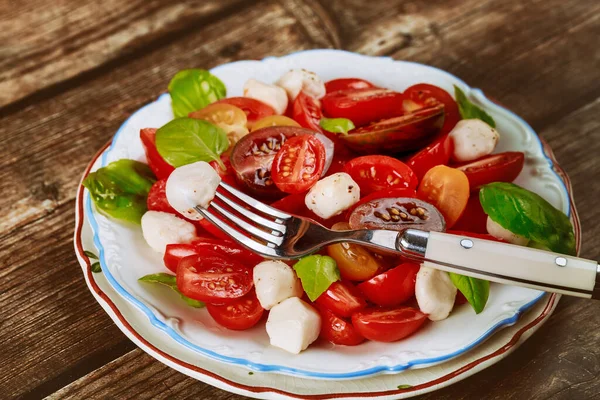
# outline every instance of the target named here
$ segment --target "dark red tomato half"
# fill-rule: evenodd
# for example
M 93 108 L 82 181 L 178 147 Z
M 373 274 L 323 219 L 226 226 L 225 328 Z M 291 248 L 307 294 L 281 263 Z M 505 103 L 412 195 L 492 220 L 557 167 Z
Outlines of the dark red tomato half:
M 330 93 L 343 90 L 356 89 L 362 89 L 373 88 L 376 86 L 371 83 L 365 80 L 357 78 L 341 78 L 339 79 L 335 79 L 325 83 L 326 94 Z
M 432 143 L 409 158 L 407 164 L 414 172 L 417 176 L 418 180 L 421 181 L 425 174 L 432 168 L 438 165 L 448 165 L 452 152 L 453 143 L 446 133 Z
M 411 86 L 404 91 L 405 97 L 422 107 L 428 107 L 440 103 L 444 105 L 445 115 L 444 124 L 441 130 L 442 135 L 450 132 L 461 118 L 459 112 L 458 106 L 456 102 L 450 94 L 444 90 L 436 86 L 428 84 L 422 83 Z
M 158 179 L 166 179 L 174 169 L 174 167 L 167 163 L 159 153 L 156 148 L 155 139 L 157 129 L 153 128 L 145 128 L 140 130 L 140 136 L 145 152 L 148 164 L 150 168 Z
M 365 308 L 367 304 L 361 293 L 350 282 L 333 282 L 327 290 L 315 300 L 315 303 L 327 308 L 332 311 L 337 315 L 343 317 L 350 317 L 352 314 Z
M 420 268 L 419 264 L 409 263 L 405 263 L 398 266 L 376 276 L 358 285 L 358 287 L 369 301 L 379 306 L 390 307 L 398 306 L 414 296 L 415 292 L 415 288 L 416 276 Z
M 409 307 L 401 307 L 399 308 L 369 308 L 354 314 L 352 317 L 352 323 L 355 328 L 361 335 L 370 340 L 384 342 L 393 342 L 404 338 L 410 335 L 419 329 L 427 319 L 426 315 L 417 309 Z
M 365 338 L 353 327 L 352 323 L 335 315 L 334 313 L 327 308 L 316 304 L 316 308 L 321 316 L 321 326 L 320 337 L 334 344 L 339 345 L 354 346 L 364 342 Z
M 294 120 L 303 127 L 318 132 L 322 132 L 320 125 L 320 121 L 323 115 L 320 102 L 312 97 L 301 91 L 293 102 L 293 106 L 292 115 Z
M 247 119 L 247 125 L 250 129 L 255 122 L 265 117 L 270 116 L 275 114 L 274 109 L 268 105 L 255 99 L 246 97 L 232 97 L 230 98 L 225 98 L 218 101 L 216 103 L 230 104 L 241 109 L 246 113 Z
M 214 252 L 207 253 L 200 255 L 192 255 L 181 259 L 177 268 L 177 286 L 181 293 L 190 298 L 208 303 L 221 304 L 246 295 L 253 287 L 252 269 L 237 261 Z
M 487 217 L 481 205 L 479 198 L 479 191 L 471 192 L 471 193 L 465 209 L 453 227 L 454 230 L 486 234 L 487 232 Z
M 147 201 L 147 206 L 148 210 L 165 212 L 173 214 L 180 216 L 175 209 L 172 208 L 167 199 L 166 194 L 166 187 L 167 179 L 162 179 L 155 182 L 152 186 L 148 194 Z
M 340 118 L 346 118 L 352 120 L 356 126 L 362 126 L 371 122 L 398 116 L 403 114 L 403 104 L 404 96 L 400 93 L 385 89 L 373 88 L 365 89 L 352 89 L 333 92 L 326 95 L 322 100 L 323 109 L 328 117 Z
M 361 198 L 358 202 L 348 209 L 346 213 L 347 219 L 349 219 L 350 215 L 357 207 L 361 205 L 369 202 L 373 200 L 385 198 L 416 198 L 416 190 L 408 188 L 390 188 L 375 192 Z
M 478 160 L 455 167 L 463 171 L 468 178 L 471 190 L 474 190 L 483 185 L 494 182 L 511 182 L 515 180 L 522 170 L 524 165 L 524 153 L 520 152 L 504 152 L 487 156 Z
M 273 181 L 280 190 L 287 193 L 294 194 L 306 192 L 309 189 L 318 181 L 325 167 L 325 147 L 319 139 L 312 135 L 302 135 L 287 139 L 274 158 L 271 173 Z
M 394 188 L 399 188 L 416 189 L 418 182 L 417 178 L 412 169 L 402 162 L 394 158 L 381 155 L 373 155 L 359 157 L 352 160 L 345 165 L 345 172 L 348 173 L 359 186 L 361 195 L 367 195 L 382 190 Z
M 261 318 L 264 311 L 259 302 L 254 291 L 248 294 L 227 304 L 207 304 L 206 307 L 212 318 L 219 324 L 227 329 L 236 330 L 246 330 L 256 325 Z

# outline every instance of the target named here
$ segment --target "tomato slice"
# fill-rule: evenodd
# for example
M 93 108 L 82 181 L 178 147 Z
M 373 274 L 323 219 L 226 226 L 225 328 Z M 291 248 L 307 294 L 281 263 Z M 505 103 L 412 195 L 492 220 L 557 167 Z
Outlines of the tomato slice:
M 218 103 L 212 103 L 199 110 L 189 113 L 190 118 L 205 120 L 223 129 L 227 134 L 230 144 L 233 145 L 242 137 L 248 133 L 247 122 L 247 116 L 243 110 L 230 104 Z
M 523 152 L 504 152 L 487 156 L 478 160 L 455 167 L 464 172 L 468 178 L 471 190 L 474 190 L 483 185 L 494 182 L 510 182 L 514 181 L 523 169 L 525 156 Z
M 327 290 L 316 299 L 315 303 L 327 308 L 333 312 L 338 316 L 343 317 L 349 317 L 354 313 L 363 309 L 367 306 L 365 299 L 359 291 L 351 284 L 347 282 L 333 282 Z
M 357 78 L 339 78 L 326 82 L 325 85 L 326 93 L 329 93 L 343 90 L 356 89 L 362 89 L 373 88 L 376 86 L 371 83 L 365 80 Z
M 320 121 L 323 115 L 320 102 L 312 97 L 301 91 L 293 102 L 293 119 L 298 122 L 301 126 L 317 132 L 322 132 L 320 125 Z
M 236 330 L 245 330 L 251 328 L 259 322 L 262 316 L 264 311 L 259 302 L 254 291 L 227 304 L 207 304 L 206 307 L 212 318 L 219 324 L 227 329 Z
M 253 287 L 252 269 L 245 266 L 237 261 L 214 252 L 207 252 L 201 255 L 191 255 L 180 260 L 177 269 L 177 285 L 181 293 L 190 298 L 209 303 L 223 303 L 246 295 Z
M 423 325 L 427 318 L 425 314 L 414 308 L 409 307 L 391 308 L 369 308 L 354 314 L 352 318 L 353 325 L 358 332 L 367 339 L 382 342 L 393 342 L 404 338 L 410 335 L 416 331 Z
M 404 92 L 405 97 L 423 107 L 427 107 L 439 104 L 444 104 L 444 114 L 445 112 L 444 124 L 441 130 L 442 135 L 450 132 L 461 118 L 459 112 L 458 106 L 456 102 L 450 94 L 441 88 L 430 84 L 421 83 L 412 86 L 406 89 Z
M 291 138 L 286 141 L 276 155 L 274 159 L 271 172 L 273 181 L 278 188 L 284 192 L 293 194 L 306 192 L 309 189 L 318 181 L 324 169 L 325 163 L 325 149 L 321 141 L 314 136 L 303 135 Z
M 155 139 L 157 129 L 153 128 L 145 128 L 140 130 L 140 136 L 145 152 L 148 164 L 150 168 L 158 179 L 166 179 L 174 169 L 174 167 L 167 163 L 164 159 L 158 152 L 156 148 Z
M 173 214 L 180 216 L 179 214 L 169 203 L 166 196 L 166 187 L 167 179 L 162 179 L 155 182 L 152 186 L 148 194 L 147 201 L 147 206 L 148 210 L 165 212 Z
M 283 115 L 271 115 L 273 116 L 268 116 L 256 122 L 252 127 L 252 131 L 256 131 L 262 128 L 276 126 L 289 126 L 300 127 L 300 125 L 293 119 Z
M 363 204 L 367 203 L 373 200 L 385 198 L 416 198 L 416 190 L 409 188 L 389 188 L 375 192 L 374 192 L 362 198 L 354 205 L 347 210 L 346 217 L 349 221 L 350 216 L 354 210 L 359 206 Z
M 238 107 L 245 112 L 247 119 L 247 125 L 249 129 L 252 128 L 255 122 L 268 116 L 276 114 L 275 113 L 274 109 L 268 105 L 256 99 L 245 97 L 233 97 L 220 100 L 214 103 L 221 104 L 229 104 Z
M 177 274 L 177 267 L 179 263 L 183 258 L 194 255 L 198 254 L 198 253 L 193 244 L 167 244 L 166 249 L 163 259 L 164 264 L 167 268 Z
M 380 306 L 389 307 L 398 306 L 414 296 L 415 292 L 415 288 L 416 276 L 420 268 L 419 264 L 409 263 L 404 263 L 372 278 L 358 285 L 358 287 L 368 300 L 373 303 Z
M 352 323 L 335 315 L 334 313 L 325 307 L 317 305 L 315 305 L 321 316 L 321 326 L 320 337 L 334 344 L 338 345 L 355 346 L 365 341 L 365 338 L 353 327 Z
M 452 228 L 466 208 L 470 193 L 469 186 L 469 182 L 464 172 L 457 169 L 439 165 L 428 171 L 424 177 L 417 191 L 417 197 L 434 205 L 442 214 L 446 221 L 446 229 Z
M 217 238 L 224 240 L 231 240 L 230 236 L 224 232 L 222 230 L 206 219 L 200 219 L 202 220 L 196 221 L 197 225 L 200 229 Z
M 454 230 L 471 232 L 476 233 L 487 234 L 487 217 L 481 205 L 479 198 L 479 192 L 477 191 L 471 193 L 465 209 L 453 227 Z
M 361 195 L 367 195 L 377 191 L 393 188 L 399 188 L 416 189 L 418 182 L 417 178 L 412 169 L 402 162 L 394 158 L 380 155 L 370 155 L 356 158 L 347 163 L 344 169 L 360 187 Z
M 438 165 L 448 165 L 452 152 L 453 143 L 447 134 L 440 137 L 432 143 L 408 159 L 407 164 L 414 172 L 419 180 L 422 180 L 425 174 L 432 168 Z
M 356 126 L 362 126 L 374 121 L 389 118 L 403 114 L 403 105 L 404 96 L 400 93 L 391 90 L 376 88 L 367 88 L 365 89 L 351 89 L 332 92 L 327 94 L 322 100 L 323 108 L 327 116 L 336 118 L 340 117 L 352 120 Z

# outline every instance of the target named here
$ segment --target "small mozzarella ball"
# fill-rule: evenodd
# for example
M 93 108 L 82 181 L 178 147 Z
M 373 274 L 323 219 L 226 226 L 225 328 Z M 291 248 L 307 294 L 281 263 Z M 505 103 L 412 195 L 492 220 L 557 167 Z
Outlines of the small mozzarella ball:
M 271 345 L 278 347 L 291 353 L 298 354 L 318 338 L 321 326 L 321 318 L 319 313 L 308 304 L 297 297 L 291 297 L 276 305 L 270 310 L 268 319 L 266 325 L 266 330 L 269 337 Z
M 146 241 L 151 248 L 156 251 L 164 254 L 168 244 L 189 243 L 197 238 L 195 226 L 191 223 L 169 213 L 156 211 L 148 211 L 141 217 L 141 225 L 143 236 Z
M 499 135 L 497 131 L 484 122 L 478 119 L 468 119 L 459 121 L 449 134 L 454 144 L 453 159 L 458 162 L 465 162 L 475 160 L 492 153 L 498 143 Z
M 282 76 L 275 84 L 281 87 L 286 91 L 290 101 L 294 101 L 300 91 L 304 91 L 305 94 L 316 99 L 320 99 L 325 96 L 326 92 L 325 85 L 322 79 L 317 76 L 316 73 L 302 69 L 292 69 Z
M 260 263 L 254 267 L 253 274 L 253 279 L 257 297 L 263 309 L 269 310 L 274 306 L 283 301 L 291 297 L 301 297 L 303 293 L 302 286 L 293 269 L 286 264 L 280 261 L 274 261 L 268 260 Z
M 486 224 L 486 228 L 488 233 L 496 238 L 500 239 L 512 244 L 518 245 L 525 246 L 529 243 L 529 239 L 513 233 L 500 225 L 494 221 L 488 216 Z
M 199 220 L 203 217 L 193 208 L 196 206 L 207 208 L 214 197 L 221 180 L 217 172 L 206 162 L 201 161 L 182 166 L 175 169 L 168 178 L 166 185 L 166 196 L 169 203 L 175 210 L 187 218 L 194 220 Z
M 457 291 L 457 289 L 450 279 L 448 273 L 422 265 L 416 277 L 415 290 L 416 299 L 420 309 L 423 313 L 428 314 L 428 318 L 433 321 L 438 321 L 447 318 L 453 308 Z
M 305 203 L 308 208 L 320 217 L 326 219 L 339 214 L 359 201 L 360 197 L 360 189 L 357 183 L 346 173 L 335 173 L 319 181 L 310 189 L 305 198 Z
M 282 88 L 278 86 L 263 83 L 254 79 L 249 79 L 245 84 L 243 90 L 243 96 L 258 100 L 270 106 L 274 109 L 276 114 L 281 115 L 285 113 L 288 105 L 288 99 L 286 91 Z

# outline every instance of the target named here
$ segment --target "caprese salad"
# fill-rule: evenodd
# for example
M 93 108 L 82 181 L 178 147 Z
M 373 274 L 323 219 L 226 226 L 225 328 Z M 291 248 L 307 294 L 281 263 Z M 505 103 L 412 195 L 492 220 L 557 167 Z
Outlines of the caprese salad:
M 425 230 L 441 230 L 522 245 L 534 245 L 573 255 L 576 248 L 570 219 L 536 194 L 511 183 L 521 172 L 526 157 L 517 151 L 493 154 L 500 137 L 492 117 L 474 104 L 456 86 L 454 97 L 443 89 L 427 83 L 417 83 L 401 92 L 385 88 L 385 81 L 375 83 L 354 77 L 323 81 L 316 73 L 296 68 L 268 83 L 249 78 L 240 97 L 226 97 L 226 86 L 206 70 L 185 70 L 176 74 L 169 85 L 174 119 L 161 127 L 149 127 L 139 131 L 147 162 L 121 159 L 88 175 L 84 182 L 98 210 L 114 218 L 139 224 L 149 247 L 162 255 L 167 272 L 140 277 L 140 281 L 166 284 L 177 291 L 190 307 L 205 307 L 215 321 L 227 329 L 243 330 L 256 326 L 267 312 L 266 329 L 272 345 L 297 354 L 319 338 L 335 344 L 353 346 L 368 340 L 388 342 L 400 340 L 418 331 L 426 322 L 446 319 L 456 305 L 469 302 L 477 314 L 484 309 L 490 291 L 488 282 L 424 267 L 399 257 L 379 253 L 352 243 L 333 244 L 317 254 L 288 262 L 267 260 L 236 243 L 194 210 L 194 206 L 209 207 L 221 180 L 286 212 L 307 217 L 335 230 L 368 228 L 400 230 L 415 224 Z

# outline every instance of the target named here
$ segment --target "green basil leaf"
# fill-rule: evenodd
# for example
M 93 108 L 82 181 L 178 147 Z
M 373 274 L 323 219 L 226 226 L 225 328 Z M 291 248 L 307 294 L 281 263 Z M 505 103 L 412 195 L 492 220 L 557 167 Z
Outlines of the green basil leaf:
M 222 81 L 208 71 L 200 69 L 189 69 L 180 71 L 173 77 L 169 84 L 168 88 L 172 101 L 172 107 L 175 118 L 183 117 L 187 117 L 189 113 L 203 108 L 209 104 L 226 97 L 226 88 Z
M 573 227 L 568 217 L 537 194 L 511 183 L 497 182 L 483 186 L 480 190 L 480 202 L 485 212 L 492 220 L 511 232 L 529 239 L 547 247 L 552 251 L 570 255 L 576 255 L 576 245 Z
M 488 281 L 476 278 L 461 275 L 453 273 L 449 273 L 450 279 L 456 287 L 465 297 L 477 314 L 481 313 L 485 307 L 489 297 L 489 289 L 490 285 Z
M 455 95 L 459 110 L 462 119 L 479 119 L 485 122 L 493 128 L 495 128 L 496 124 L 493 118 L 487 113 L 482 109 L 477 106 L 468 100 L 465 94 L 458 86 L 454 85 L 455 91 Z
M 175 167 L 179 167 L 188 164 L 199 161 L 217 161 L 224 171 L 225 167 L 221 161 L 220 156 L 229 146 L 229 141 L 225 131 L 207 121 L 189 118 L 186 117 L 173 120 L 157 130 L 156 137 L 156 147 L 161 156 L 170 164 Z
M 195 308 L 202 308 L 206 305 L 203 302 L 196 300 L 190 298 L 182 294 L 179 290 L 177 286 L 176 280 L 176 276 L 165 273 L 158 273 L 154 274 L 146 275 L 138 279 L 139 281 L 153 283 L 158 283 L 169 287 L 179 294 L 184 301 L 189 305 Z
M 100 263 L 97 261 L 91 265 L 91 271 L 94 273 L 100 273 L 102 271 Z
M 147 165 L 137 161 L 125 159 L 121 159 L 95 171 L 87 176 L 82 184 L 89 190 L 92 199 L 98 209 L 111 217 L 140 224 L 141 216 L 147 211 L 146 201 L 148 193 L 155 180 L 152 172 Z
M 304 290 L 311 301 L 315 301 L 319 296 L 327 290 L 332 283 L 340 280 L 340 274 L 334 259 L 328 256 L 316 255 L 312 255 L 301 258 L 293 267 L 301 281 Z
M 351 120 L 344 118 L 321 118 L 320 123 L 321 128 L 327 131 L 335 133 L 342 133 L 343 135 L 347 135 L 349 131 L 355 128 L 354 124 Z
M 93 252 L 85 250 L 84 253 L 88 258 L 93 259 L 98 259 L 98 255 L 97 257 Z

